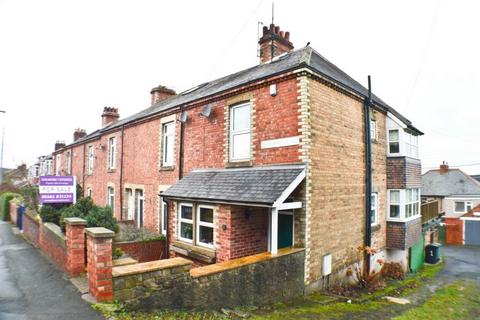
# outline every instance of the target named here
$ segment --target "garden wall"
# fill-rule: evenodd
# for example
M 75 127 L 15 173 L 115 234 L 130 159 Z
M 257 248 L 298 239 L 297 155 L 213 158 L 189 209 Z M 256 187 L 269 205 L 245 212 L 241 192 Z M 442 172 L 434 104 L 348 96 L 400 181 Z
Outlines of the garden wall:
M 304 292 L 304 264 L 305 254 L 303 249 L 283 249 L 276 255 L 265 253 L 232 260 L 217 264 L 191 269 L 192 262 L 183 258 L 176 258 L 137 264 L 128 266 L 114 267 L 112 272 L 113 278 L 113 298 L 120 301 L 124 302 L 129 309 L 151 310 L 156 309 L 203 309 L 208 308 L 215 309 L 245 305 L 261 305 L 283 301 L 290 301 Z
M 165 240 L 148 240 L 146 241 L 139 241 L 117 242 L 114 243 L 114 247 L 119 248 L 133 258 L 139 262 L 145 262 L 163 259 L 165 258 Z
M 28 240 L 34 244 L 34 245 L 39 246 L 40 236 L 40 221 L 34 217 L 33 218 L 32 213 L 31 213 L 27 210 L 25 214 L 23 216 L 23 234 Z
M 64 270 L 66 270 L 67 253 L 66 252 L 66 239 L 59 226 L 53 223 L 48 222 L 43 224 L 42 229 L 42 234 L 40 244 L 41 249 L 55 262 L 57 266 L 58 266 Z

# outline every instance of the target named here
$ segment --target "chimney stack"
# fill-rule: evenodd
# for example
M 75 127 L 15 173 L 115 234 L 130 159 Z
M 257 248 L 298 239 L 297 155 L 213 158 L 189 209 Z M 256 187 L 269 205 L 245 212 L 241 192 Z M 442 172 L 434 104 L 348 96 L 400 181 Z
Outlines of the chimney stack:
M 56 151 L 65 147 L 66 145 L 64 141 L 56 141 L 54 149 Z
M 78 128 L 76 129 L 75 130 L 73 136 L 73 140 L 74 142 L 83 137 L 86 136 L 86 131 L 83 129 Z
M 287 30 L 287 32 L 281 31 L 279 26 L 275 26 L 274 24 L 270 24 L 270 27 L 264 26 L 263 29 L 263 36 L 259 39 L 260 51 L 260 62 L 265 63 L 270 62 L 273 58 L 287 52 L 291 52 L 294 48 L 293 44 L 289 41 L 290 34 Z
M 151 106 L 177 94 L 176 93 L 175 91 L 171 89 L 161 85 L 160 85 L 150 90 L 151 98 Z
M 448 162 L 447 164 L 444 160 L 443 162 L 440 166 L 440 174 L 444 174 L 448 172 L 449 168 Z
M 102 128 L 107 126 L 108 125 L 117 121 L 119 121 L 118 120 L 120 116 L 118 112 L 118 109 L 113 107 L 104 107 L 104 109 L 102 115 Z

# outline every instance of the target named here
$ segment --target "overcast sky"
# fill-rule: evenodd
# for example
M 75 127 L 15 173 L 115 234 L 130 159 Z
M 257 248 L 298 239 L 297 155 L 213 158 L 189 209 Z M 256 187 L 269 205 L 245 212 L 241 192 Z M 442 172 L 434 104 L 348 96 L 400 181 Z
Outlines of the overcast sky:
M 51 153 L 56 139 L 71 143 L 74 128 L 83 128 L 90 132 L 100 127 L 103 106 L 117 106 L 123 118 L 149 106 L 149 90 L 160 83 L 180 92 L 193 86 L 252 66 L 257 64 L 257 21 L 269 23 L 271 19 L 271 1 L 94 1 L 0 0 L 0 109 L 6 110 L 7 114 L 0 114 L 0 125 L 5 127 L 5 166 L 12 167 L 22 163 L 32 164 L 39 155 Z M 423 168 L 436 167 L 444 160 L 472 174 L 480 173 L 480 162 L 480 150 L 478 140 L 480 136 L 480 110 L 478 104 L 480 88 L 479 1 L 297 1 L 275 0 L 275 22 L 282 30 L 290 31 L 293 44 L 298 49 L 310 41 L 312 47 L 361 83 L 366 84 L 367 75 L 371 74 L 374 93 L 411 120 L 425 135 L 419 140 Z

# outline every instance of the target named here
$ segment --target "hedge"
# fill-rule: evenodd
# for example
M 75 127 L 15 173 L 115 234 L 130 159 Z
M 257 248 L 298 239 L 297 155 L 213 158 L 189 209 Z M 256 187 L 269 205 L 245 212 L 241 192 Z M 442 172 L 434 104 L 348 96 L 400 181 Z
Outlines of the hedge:
M 9 213 L 9 203 L 12 199 L 17 197 L 21 197 L 22 196 L 16 193 L 7 192 L 0 195 L 0 220 L 6 221 L 10 220 Z

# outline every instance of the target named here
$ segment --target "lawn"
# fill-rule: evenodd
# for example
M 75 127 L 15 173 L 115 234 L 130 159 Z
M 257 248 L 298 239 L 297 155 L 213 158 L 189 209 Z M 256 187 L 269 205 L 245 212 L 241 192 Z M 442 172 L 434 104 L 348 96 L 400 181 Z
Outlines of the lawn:
M 424 291 L 426 284 L 434 282 L 433 278 L 441 270 L 442 265 L 424 267 L 421 271 L 402 280 L 391 282 L 386 288 L 350 301 L 339 299 L 320 293 L 300 298 L 290 303 L 281 303 L 261 308 L 242 308 L 236 310 L 238 314 L 246 313 L 250 315 L 250 319 L 260 320 L 309 319 L 369 319 L 373 317 L 380 319 L 388 319 L 392 318 L 401 320 L 428 319 L 480 319 L 480 288 L 471 281 L 457 281 L 440 288 L 433 293 L 429 293 L 416 305 L 398 305 L 386 301 L 383 297 L 388 296 L 410 297 Z M 138 313 L 126 312 L 119 305 L 111 304 L 99 304 L 95 306 L 106 316 L 121 320 L 138 319 L 142 320 L 163 319 L 188 319 L 197 320 L 238 319 L 234 316 L 229 317 L 219 312 L 174 312 Z

